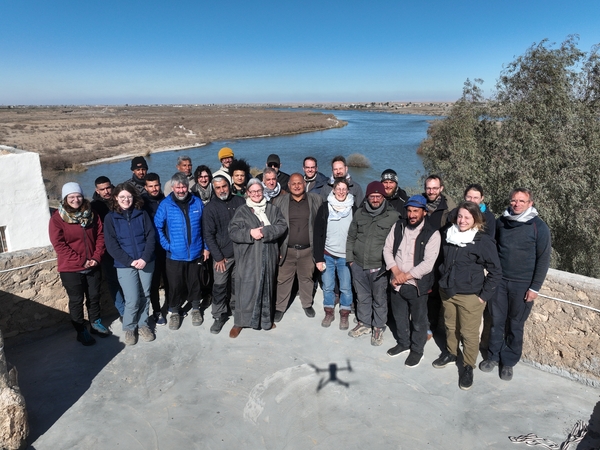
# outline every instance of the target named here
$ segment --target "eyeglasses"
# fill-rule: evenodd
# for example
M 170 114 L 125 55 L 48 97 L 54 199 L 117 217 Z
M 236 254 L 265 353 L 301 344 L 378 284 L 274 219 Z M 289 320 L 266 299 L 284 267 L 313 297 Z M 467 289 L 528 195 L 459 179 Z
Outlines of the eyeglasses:
M 259 189 L 257 190 L 247 190 L 248 194 L 252 195 L 257 194 L 262 194 L 263 191 Z
M 426 187 L 426 191 L 438 191 L 442 188 L 440 187 Z
M 133 199 L 133 197 L 131 196 L 123 196 L 119 195 L 118 197 L 117 195 L 117 199 L 127 201 L 132 201 Z
M 209 176 L 207 175 L 202 175 L 198 176 L 198 178 L 209 178 Z

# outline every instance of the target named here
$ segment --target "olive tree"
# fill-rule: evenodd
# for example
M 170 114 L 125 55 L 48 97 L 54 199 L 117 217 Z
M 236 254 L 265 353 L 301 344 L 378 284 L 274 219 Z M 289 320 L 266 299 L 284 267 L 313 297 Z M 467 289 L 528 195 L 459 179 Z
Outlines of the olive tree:
M 493 96 L 484 98 L 480 80 L 466 81 L 463 93 L 446 118 L 432 124 L 420 149 L 427 171 L 443 174 L 447 192 L 459 199 L 466 184 L 478 182 L 486 189 L 486 201 L 497 214 L 507 207 L 509 191 L 515 187 L 527 187 L 533 190 L 536 209 L 551 228 L 556 268 L 600 278 L 600 59 L 597 45 L 587 54 L 578 48 L 576 37 L 570 37 L 557 48 L 545 40 L 531 47 L 502 70 Z

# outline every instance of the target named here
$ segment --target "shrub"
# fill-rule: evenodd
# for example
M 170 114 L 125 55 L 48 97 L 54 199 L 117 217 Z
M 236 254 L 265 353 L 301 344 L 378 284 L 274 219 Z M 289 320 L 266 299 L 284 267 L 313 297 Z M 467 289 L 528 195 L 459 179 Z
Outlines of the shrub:
M 371 163 L 367 157 L 359 153 L 355 153 L 350 155 L 349 155 L 347 159 L 347 164 L 349 167 L 362 168 L 367 168 L 371 167 Z

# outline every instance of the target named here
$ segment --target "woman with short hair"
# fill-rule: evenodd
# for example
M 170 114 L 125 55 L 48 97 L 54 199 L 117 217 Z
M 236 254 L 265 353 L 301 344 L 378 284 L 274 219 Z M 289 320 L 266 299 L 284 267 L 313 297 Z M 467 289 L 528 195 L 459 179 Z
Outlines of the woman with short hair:
M 208 166 L 204 165 L 199 165 L 194 172 L 193 177 L 194 175 L 195 184 L 191 186 L 190 190 L 193 194 L 201 199 L 205 206 L 211 199 L 213 192 L 212 183 L 212 174 Z

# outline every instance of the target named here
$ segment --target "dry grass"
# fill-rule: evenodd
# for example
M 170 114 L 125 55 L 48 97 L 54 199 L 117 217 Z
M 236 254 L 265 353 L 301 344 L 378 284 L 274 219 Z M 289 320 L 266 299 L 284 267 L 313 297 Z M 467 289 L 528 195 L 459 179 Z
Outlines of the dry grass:
M 365 156 L 359 153 L 353 153 L 347 157 L 347 164 L 349 167 L 364 168 L 370 168 L 371 164 L 368 158 Z

